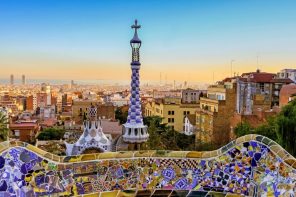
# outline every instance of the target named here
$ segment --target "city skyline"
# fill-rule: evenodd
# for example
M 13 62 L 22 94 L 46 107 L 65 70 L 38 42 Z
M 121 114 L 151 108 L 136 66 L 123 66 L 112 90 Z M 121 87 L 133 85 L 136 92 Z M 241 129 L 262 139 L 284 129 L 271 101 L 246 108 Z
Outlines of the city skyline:
M 268 72 L 277 72 L 283 68 L 295 68 L 295 47 L 296 43 L 294 22 L 296 18 L 293 8 L 296 3 L 292 1 L 281 2 L 277 1 L 250 1 L 246 2 L 230 1 L 189 1 L 185 2 L 171 1 L 90 1 L 86 3 L 82 1 L 31 1 L 1 1 L 0 23 L 3 28 L 0 34 L 0 67 L 4 68 L 0 74 L 0 78 L 9 80 L 10 74 L 14 74 L 16 81 L 23 73 L 28 79 L 77 80 L 109 80 L 128 81 L 130 77 L 129 65 L 130 61 L 129 43 L 127 41 L 132 36 L 129 27 L 136 17 L 144 28 L 139 32 L 144 43 L 143 50 L 141 74 L 143 81 L 159 81 L 162 72 L 162 81 L 168 81 L 211 82 L 230 76 L 231 66 L 231 60 L 235 60 L 233 64 L 233 72 L 244 72 L 259 69 Z M 132 10 L 137 8 L 141 10 L 135 14 Z

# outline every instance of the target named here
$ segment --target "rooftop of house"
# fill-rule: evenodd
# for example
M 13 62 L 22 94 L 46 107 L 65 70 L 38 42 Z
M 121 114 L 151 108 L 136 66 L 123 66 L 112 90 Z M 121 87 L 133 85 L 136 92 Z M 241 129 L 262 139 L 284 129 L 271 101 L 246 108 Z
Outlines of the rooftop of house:
M 48 127 L 52 127 L 53 126 L 57 123 L 57 119 L 55 118 L 48 118 L 40 122 L 40 125 Z
M 296 92 L 296 84 L 290 84 L 286 85 L 283 85 L 283 86 L 280 91 L 280 94 L 283 95 L 288 95 L 295 94 Z
M 190 114 L 186 115 L 186 116 L 191 124 L 194 125 L 196 124 L 196 114 Z
M 291 83 L 295 83 L 289 78 L 275 78 L 271 80 L 271 83 L 284 83 L 288 84 Z
M 101 119 L 101 126 L 103 130 L 104 133 L 106 134 L 110 134 L 114 135 L 121 134 L 122 132 L 122 127 L 119 123 L 118 121 L 114 121 L 106 119 Z
M 272 73 L 262 72 L 259 70 L 258 70 L 255 72 L 243 73 L 240 78 L 240 79 L 243 78 L 248 79 L 252 82 L 261 83 L 270 83 L 272 79 L 273 80 L 276 76 L 276 74 Z
M 38 127 L 38 123 L 36 122 L 19 122 L 21 123 L 17 122 L 13 122 L 15 123 L 10 123 L 9 126 L 10 129 L 21 128 L 34 128 Z

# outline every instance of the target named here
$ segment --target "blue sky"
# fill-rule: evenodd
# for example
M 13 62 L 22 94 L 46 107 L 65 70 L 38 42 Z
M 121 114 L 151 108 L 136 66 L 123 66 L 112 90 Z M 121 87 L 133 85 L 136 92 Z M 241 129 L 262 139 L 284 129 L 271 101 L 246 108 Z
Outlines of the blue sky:
M 274 72 L 285 67 L 295 67 L 296 53 L 296 1 L 264 0 L 189 0 L 185 1 L 177 0 L 108 0 L 103 1 L 95 0 L 0 0 L 0 66 L 2 70 L 0 78 L 8 77 L 12 73 L 19 76 L 23 73 L 32 78 L 67 79 L 115 79 L 124 80 L 129 79 L 130 48 L 129 43 L 133 33 L 130 27 L 136 17 L 142 26 L 139 35 L 143 42 L 141 50 L 142 70 L 142 76 L 144 80 L 158 80 L 160 72 L 168 76 L 168 80 L 211 81 L 213 71 L 217 79 L 230 75 L 230 59 L 235 59 L 233 70 L 239 73 L 257 69 L 256 56 L 259 56 L 259 66 L 262 70 Z

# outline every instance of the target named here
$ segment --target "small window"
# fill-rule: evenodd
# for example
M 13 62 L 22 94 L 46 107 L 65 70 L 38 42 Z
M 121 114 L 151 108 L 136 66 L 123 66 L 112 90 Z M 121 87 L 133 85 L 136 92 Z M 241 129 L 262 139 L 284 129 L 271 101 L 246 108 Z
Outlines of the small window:
M 171 111 L 168 111 L 168 115 L 171 115 Z
M 131 128 L 129 128 L 128 136 L 129 135 L 131 135 Z
M 171 119 L 174 124 L 174 118 Z
M 172 115 L 174 115 L 174 111 L 172 111 Z
M 18 137 L 20 136 L 20 130 L 15 130 L 15 136 Z

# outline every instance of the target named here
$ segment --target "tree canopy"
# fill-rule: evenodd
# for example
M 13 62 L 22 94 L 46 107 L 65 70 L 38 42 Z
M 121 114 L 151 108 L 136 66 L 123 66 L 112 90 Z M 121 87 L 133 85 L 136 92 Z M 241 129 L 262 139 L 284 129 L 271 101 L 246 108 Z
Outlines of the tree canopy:
M 289 104 L 282 108 L 281 112 L 277 115 L 268 119 L 266 123 L 256 128 L 252 128 L 249 124 L 243 123 L 237 126 L 234 131 L 237 137 L 253 133 L 265 136 L 277 142 L 292 155 L 296 156 L 296 100 L 292 100 Z
M 3 141 L 7 140 L 7 138 L 9 130 L 7 127 L 8 122 L 8 118 L 6 116 L 3 112 L 0 112 L 0 139 Z
M 187 150 L 194 149 L 195 138 L 194 134 L 193 136 L 188 136 L 184 134 L 178 132 L 169 127 L 165 124 L 162 124 L 162 118 L 158 116 L 152 116 L 150 117 L 145 117 L 144 120 L 144 124 L 148 125 L 149 138 L 146 144 L 147 144 L 147 149 L 154 150 Z
M 37 137 L 38 140 L 58 140 L 62 139 L 65 133 L 65 130 L 57 128 L 51 127 L 53 128 L 47 128 L 42 131 L 42 133 L 41 131 Z
M 120 124 L 122 124 L 126 123 L 128 114 L 128 111 L 123 111 L 122 108 L 117 108 L 115 111 L 115 119 L 119 120 Z

